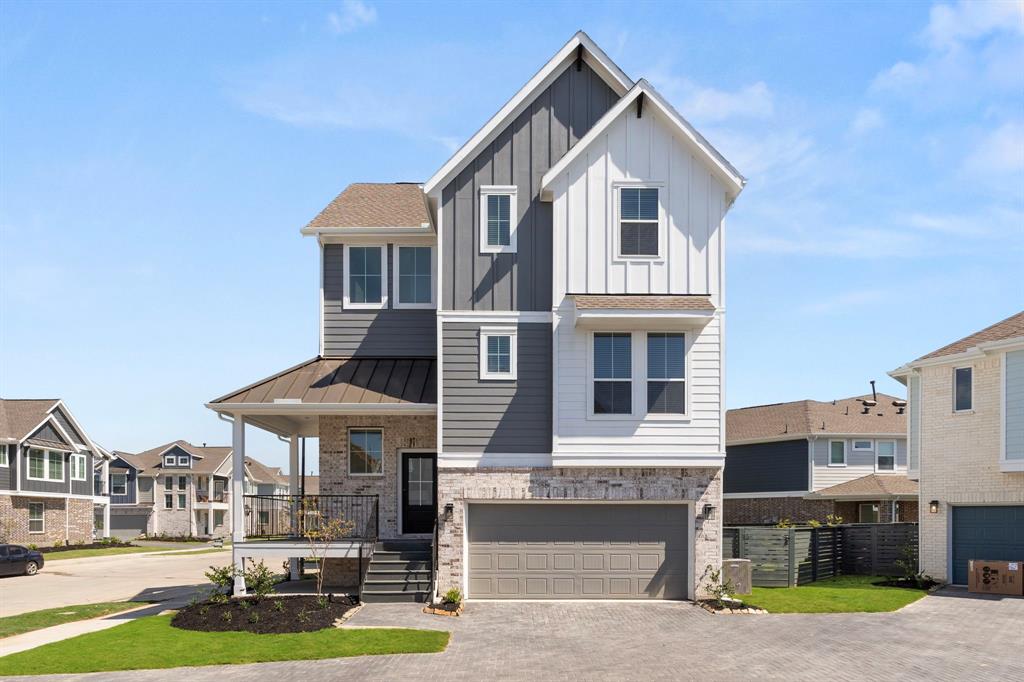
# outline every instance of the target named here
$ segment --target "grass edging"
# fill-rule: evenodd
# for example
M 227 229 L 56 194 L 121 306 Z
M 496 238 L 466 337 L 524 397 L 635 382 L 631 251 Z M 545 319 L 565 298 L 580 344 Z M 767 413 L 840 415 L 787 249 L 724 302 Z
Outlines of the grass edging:
M 71 622 L 92 619 L 123 612 L 146 606 L 147 602 L 138 602 L 116 601 L 58 607 L 29 612 L 11 616 L 0 617 L 0 639 Z
M 256 634 L 245 632 L 195 632 L 172 627 L 170 614 L 140 618 L 112 628 L 83 635 L 0 658 L 0 676 L 101 672 L 297 660 L 311 660 L 369 655 L 441 652 L 447 647 L 450 634 L 444 631 L 397 628 L 333 628 L 307 633 L 283 634 Z M 124 651 L 131 651 L 132 656 L 125 656 Z
M 884 579 L 876 576 L 851 576 L 831 578 L 795 587 L 754 587 L 751 594 L 740 597 L 745 604 L 766 610 L 772 614 L 799 613 L 873 613 L 897 611 L 929 594 L 928 590 L 875 585 L 871 583 Z

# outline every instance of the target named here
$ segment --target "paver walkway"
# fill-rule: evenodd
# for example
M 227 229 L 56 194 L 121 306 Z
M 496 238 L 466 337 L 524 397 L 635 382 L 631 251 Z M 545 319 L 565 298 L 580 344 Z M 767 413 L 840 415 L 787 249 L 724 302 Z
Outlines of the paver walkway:
M 173 677 L 194 682 L 305 679 L 393 680 L 399 679 L 554 680 L 743 680 L 752 679 L 905 680 L 1024 680 L 1021 624 L 1024 620 L 1024 599 L 978 597 L 959 590 L 945 590 L 895 613 L 873 614 L 775 615 L 711 615 L 688 603 L 470 603 L 463 618 L 426 616 L 413 604 L 369 604 L 349 622 L 354 626 L 403 626 L 452 630 L 451 646 L 441 654 L 386 656 L 150 671 L 52 677 L 58 679 L 158 681 Z

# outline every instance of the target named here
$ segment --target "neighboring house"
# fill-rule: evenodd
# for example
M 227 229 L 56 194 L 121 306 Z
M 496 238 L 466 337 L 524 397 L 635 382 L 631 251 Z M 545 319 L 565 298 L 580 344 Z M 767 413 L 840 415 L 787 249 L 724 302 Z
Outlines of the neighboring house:
M 936 579 L 966 585 L 968 559 L 1024 561 L 1024 311 L 974 334 L 932 352 L 889 373 L 908 386 L 909 412 L 909 477 L 919 482 L 921 504 L 920 521 L 920 568 Z
M 196 446 L 181 439 L 137 454 L 116 452 L 110 465 L 109 486 L 111 493 L 111 535 L 127 539 L 147 535 L 225 537 L 231 534 L 231 515 L 229 482 L 232 468 L 231 448 L 218 446 Z M 287 490 L 287 480 L 278 469 L 272 469 L 249 457 L 245 461 L 246 493 L 273 495 Z
M 727 457 L 724 474 L 724 521 L 726 525 L 772 524 L 785 519 L 798 523 L 814 520 L 822 522 L 832 513 L 849 523 L 917 521 L 917 484 L 907 478 L 906 401 L 881 393 L 826 402 L 807 400 L 736 409 L 727 411 Z
M 437 525 L 437 589 L 459 588 L 468 598 L 693 598 L 704 566 L 721 562 L 721 473 L 725 458 L 723 398 L 724 294 L 724 218 L 746 181 L 646 80 L 633 81 L 583 33 L 578 33 L 424 184 L 351 184 L 301 231 L 317 239 L 321 267 L 319 356 L 207 404 L 234 422 L 235 460 L 244 454 L 245 423 L 291 439 L 291 469 L 295 471 L 299 437 L 319 437 L 320 496 L 377 496 L 379 531 L 365 525 L 370 537 L 420 539 L 425 558 Z M 285 545 L 244 541 L 245 530 L 236 527 L 235 558 L 280 556 Z M 387 544 L 379 546 L 364 595 L 400 593 L 406 582 L 376 575 L 376 559 Z
M 29 400 L 0 398 L 0 535 L 3 542 L 48 546 L 61 543 L 87 543 L 93 540 L 97 513 L 102 521 L 109 507 L 105 491 L 94 483 L 94 471 L 98 468 L 102 471 L 109 461 L 106 452 L 93 443 L 64 403 L 58 399 Z

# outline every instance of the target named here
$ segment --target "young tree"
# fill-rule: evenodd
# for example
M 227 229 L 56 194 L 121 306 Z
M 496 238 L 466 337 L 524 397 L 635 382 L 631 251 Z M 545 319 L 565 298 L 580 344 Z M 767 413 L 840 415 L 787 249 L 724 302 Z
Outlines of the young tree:
M 306 497 L 302 500 L 300 521 L 301 533 L 310 546 L 309 554 L 314 560 L 318 567 L 318 572 L 316 584 L 318 597 L 323 597 L 324 567 L 324 562 L 332 543 L 351 535 L 355 526 L 353 522 L 345 519 L 341 516 L 333 516 L 322 512 L 315 498 Z M 363 570 L 360 565 L 359 571 Z

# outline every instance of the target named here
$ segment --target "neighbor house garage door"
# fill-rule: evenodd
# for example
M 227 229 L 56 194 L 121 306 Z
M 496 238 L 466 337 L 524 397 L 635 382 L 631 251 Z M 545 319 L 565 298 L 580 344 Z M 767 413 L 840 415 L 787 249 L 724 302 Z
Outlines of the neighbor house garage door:
M 952 571 L 954 584 L 968 584 L 968 559 L 1003 561 L 1024 561 L 1024 506 L 955 506 L 953 510 L 953 562 Z
M 110 517 L 110 535 L 122 539 L 132 539 L 146 533 L 147 527 L 148 514 L 117 514 L 112 509 Z
M 573 504 L 525 503 L 521 504 L 470 504 L 467 525 L 469 569 L 468 596 L 474 598 L 578 599 L 582 598 L 687 599 L 689 554 L 688 537 L 688 509 L 687 505 L 639 504 Z

